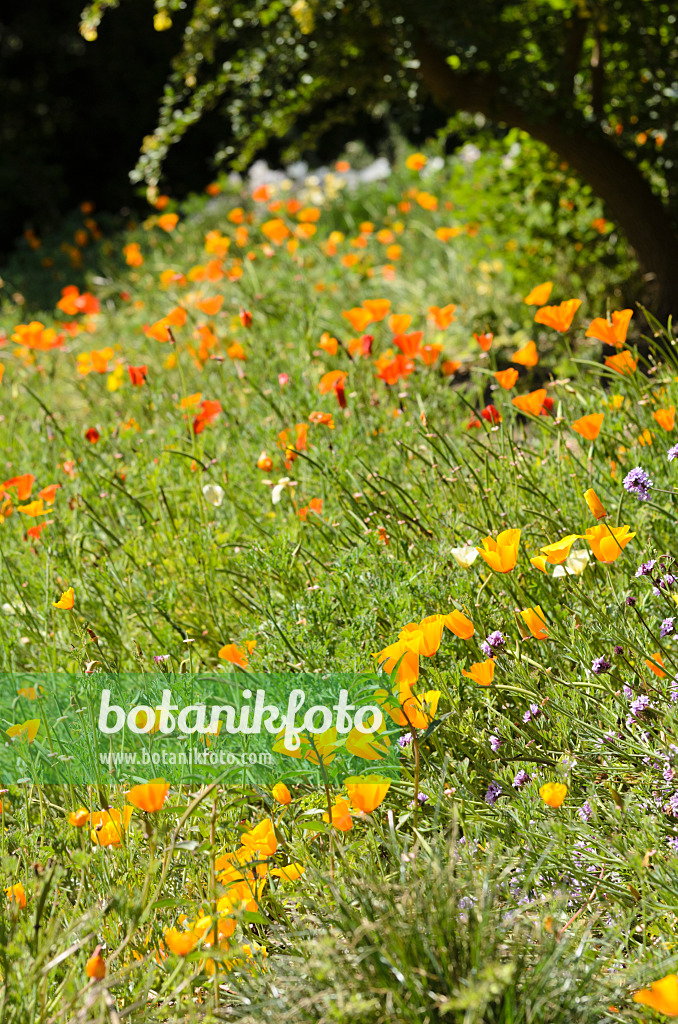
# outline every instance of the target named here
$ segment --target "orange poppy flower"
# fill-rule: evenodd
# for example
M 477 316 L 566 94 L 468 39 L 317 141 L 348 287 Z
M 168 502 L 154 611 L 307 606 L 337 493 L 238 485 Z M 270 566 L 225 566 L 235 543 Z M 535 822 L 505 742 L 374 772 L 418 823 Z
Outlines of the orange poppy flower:
M 512 399 L 512 404 L 522 412 L 536 416 L 540 415 L 543 409 L 546 396 L 546 389 L 541 388 L 522 396 L 517 396 Z
M 180 931 L 176 928 L 165 930 L 164 937 L 165 943 L 173 954 L 186 957 L 200 940 L 201 936 L 197 933 L 193 931 Z
M 351 830 L 353 825 L 348 802 L 338 797 L 332 809 L 332 817 L 331 822 L 332 826 L 343 832 Z M 326 812 L 323 817 L 324 822 L 329 822 L 329 816 Z
M 447 360 L 441 364 L 441 371 L 444 376 L 453 376 L 462 365 L 461 361 Z
M 100 946 L 97 946 L 94 952 L 86 962 L 85 969 L 86 974 L 90 979 L 101 980 L 106 976 L 106 965 L 104 960 L 100 954 Z
M 575 421 L 571 425 L 572 429 L 586 439 L 593 442 L 599 435 L 604 417 L 603 413 L 591 414 L 582 417 Z
M 16 486 L 17 488 L 17 500 L 24 501 L 30 496 L 35 478 L 32 474 L 24 474 L 22 475 L 13 477 L 6 481 L 0 486 L 0 490 L 4 490 Z
M 324 395 L 343 387 L 348 376 L 347 372 L 339 370 L 327 372 L 321 379 L 318 386 L 319 393 Z
M 57 602 L 53 602 L 53 607 L 64 610 L 71 610 L 74 606 L 74 587 L 69 587 L 61 596 Z
M 488 352 L 491 347 L 494 335 L 490 332 L 485 332 L 478 334 L 474 332 L 473 336 L 476 341 L 484 352 Z
M 403 641 L 409 649 L 422 656 L 427 657 L 433 656 L 439 648 L 441 642 L 443 629 L 445 624 L 444 617 L 439 615 L 432 615 L 418 623 L 414 622 L 403 627 L 399 634 L 399 640 Z
M 534 287 L 524 299 L 523 302 L 529 305 L 543 306 L 548 301 L 553 287 L 552 282 L 548 281 Z
M 126 798 L 130 804 L 139 809 L 151 813 L 159 811 L 163 806 L 170 788 L 168 783 L 161 779 L 157 779 L 148 783 L 135 786 L 127 793 Z
M 471 664 L 469 672 L 465 669 L 462 670 L 462 675 L 473 680 L 477 685 L 484 686 L 488 686 L 492 683 L 496 667 L 493 659 L 489 659 L 483 662 Z
M 660 427 L 668 432 L 674 430 L 675 418 L 675 407 L 672 406 L 667 409 L 658 409 L 652 413 L 653 417 Z
M 496 540 L 491 536 L 486 537 L 482 542 L 483 546 L 475 548 L 480 555 L 493 571 L 501 573 L 512 571 L 516 564 L 521 533 L 521 529 L 509 529 L 499 533 Z
M 278 782 L 272 788 L 271 793 L 276 802 L 282 805 L 288 805 L 291 801 L 291 795 L 287 786 L 282 782 Z
M 665 678 L 666 673 L 663 669 L 664 664 L 662 656 L 660 652 L 653 653 L 650 659 L 645 659 L 645 663 L 653 674 L 660 678 Z M 659 665 L 663 668 L 658 667 Z
M 168 315 L 157 321 L 145 330 L 146 336 L 163 343 L 170 341 L 170 336 L 168 328 L 182 326 L 186 323 L 187 314 L 186 310 L 181 307 L 175 307 Z
M 545 621 L 545 617 L 541 607 L 538 605 L 533 608 L 524 609 L 520 611 L 520 615 L 535 639 L 545 639 L 549 634 Z
M 443 346 L 439 343 L 424 344 L 419 351 L 419 355 L 424 363 L 426 365 L 430 366 L 435 365 L 442 352 Z
M 338 348 L 338 340 L 327 332 L 323 332 L 318 346 L 329 355 L 332 356 L 336 355 Z
M 514 352 L 511 357 L 511 361 L 529 368 L 536 366 L 539 360 L 535 342 L 530 339 L 526 344 Z
M 419 349 L 423 336 L 423 331 L 418 331 L 408 334 L 402 334 L 398 335 L 393 339 L 394 343 L 401 351 L 406 358 L 412 359 L 419 353 Z
M 35 739 L 40 727 L 40 719 L 33 719 L 20 723 L 16 723 L 5 730 L 7 736 L 13 740 L 17 740 L 21 743 L 25 741 L 31 744 Z
M 221 309 L 223 302 L 223 295 L 219 295 L 196 302 L 196 305 L 199 310 L 205 314 L 211 316 L 216 315 Z
M 4 889 L 9 903 L 14 903 L 21 909 L 25 908 L 27 902 L 24 888 L 22 883 L 18 883 Z
M 519 374 L 515 369 L 509 368 L 503 371 L 498 371 L 493 374 L 495 378 L 503 389 L 510 390 L 515 384 L 518 379 Z
M 626 340 L 629 323 L 633 315 L 633 310 L 626 309 L 621 311 L 615 311 L 611 313 L 611 322 L 604 318 L 595 318 L 590 324 L 585 336 L 594 338 L 616 348 L 622 348 Z
M 281 218 L 274 218 L 261 224 L 261 230 L 265 237 L 275 245 L 280 245 L 290 236 L 290 230 Z
M 130 380 L 133 386 L 141 386 L 145 383 L 148 370 L 148 366 L 145 365 L 138 367 L 129 366 L 128 369 Z
M 323 425 L 328 427 L 328 429 L 335 429 L 335 426 L 332 414 L 320 411 L 312 411 L 309 415 L 309 422 L 316 425 Z
M 383 320 L 389 312 L 391 305 L 390 299 L 366 299 L 362 304 L 365 309 L 370 313 L 372 322 L 379 322 Z
M 245 669 L 248 667 L 248 659 L 246 654 L 233 642 L 222 647 L 218 653 L 218 657 L 221 659 Z
M 16 326 L 10 339 L 22 347 L 42 351 L 46 351 L 62 346 L 64 342 L 64 334 L 58 334 L 54 328 L 46 328 L 40 321 L 33 321 L 26 325 L 22 324 Z
M 98 299 L 89 292 L 80 293 L 77 286 L 72 285 L 62 288 L 62 297 L 57 303 L 57 308 L 69 315 L 76 315 L 80 313 L 92 314 L 100 312 L 100 304 Z
M 412 323 L 412 316 L 408 314 L 392 314 L 388 320 L 388 325 L 393 334 L 397 336 L 405 334 Z
M 650 984 L 650 988 L 642 989 L 634 994 L 633 1001 L 640 1004 L 647 1005 L 653 1009 L 667 1016 L 678 1016 L 678 975 L 670 974 Z
M 597 520 L 605 518 L 608 514 L 597 495 L 593 489 L 588 489 L 584 495 L 585 500 L 590 510 Z
M 561 806 L 567 794 L 567 786 L 562 783 L 557 783 L 549 782 L 540 787 L 539 794 L 543 801 L 549 806 L 553 808 L 557 808 Z
M 419 678 L 419 656 L 404 639 L 400 639 L 395 643 L 390 645 L 375 655 L 376 663 L 381 666 L 386 674 L 390 676 L 395 668 L 399 664 L 395 682 L 410 687 Z
M 458 637 L 463 639 L 467 639 L 474 635 L 474 626 L 470 619 L 457 610 L 455 610 L 443 616 L 445 626 Z
M 163 214 L 157 219 L 157 226 L 168 233 L 172 232 L 176 228 L 179 218 L 178 214 L 174 213 L 169 213 Z
M 366 814 L 372 813 L 383 801 L 391 784 L 390 780 L 376 775 L 358 776 L 349 777 L 344 780 L 344 785 L 348 793 L 350 803 L 353 808 Z
M 602 562 L 609 564 L 617 559 L 626 545 L 635 537 L 635 532 L 631 533 L 628 525 L 616 527 L 611 527 L 606 524 L 602 523 L 588 529 L 584 537 L 591 547 L 596 558 Z
M 545 306 L 538 310 L 535 316 L 535 322 L 549 326 L 562 333 L 568 330 L 572 322 L 574 315 L 582 303 L 580 299 L 571 299 L 560 303 L 558 306 Z
M 362 307 L 353 307 L 352 309 L 342 312 L 342 316 L 350 323 L 353 330 L 361 334 L 365 329 L 373 320 L 372 314 L 369 310 Z
M 17 511 L 31 518 L 35 518 L 35 517 L 48 514 L 48 511 L 44 507 L 42 499 L 36 499 L 28 504 L 17 507 Z
M 609 357 L 605 357 L 605 365 L 623 375 L 631 375 L 636 372 L 637 362 L 628 350 L 624 350 Z
M 397 356 L 392 360 L 378 363 L 378 377 L 383 380 L 387 385 L 394 385 L 401 378 L 405 379 L 414 371 L 415 367 L 414 361 L 410 358 L 402 354 Z
M 202 432 L 208 424 L 212 423 L 221 412 L 222 408 L 220 401 L 204 399 L 201 404 L 201 410 L 195 418 L 193 422 L 193 431 L 196 435 Z
M 124 247 L 123 252 L 127 265 L 134 267 L 137 267 L 143 265 L 144 260 L 138 243 L 130 243 Z
M 540 551 L 546 555 L 547 561 L 551 564 L 562 564 L 567 559 L 574 541 L 579 539 L 579 535 L 568 535 L 558 541 L 540 548 Z M 536 567 L 541 569 L 541 566 Z
M 238 361 L 246 361 L 247 357 L 246 353 L 242 345 L 238 342 L 233 342 L 226 350 L 228 356 L 231 360 Z
M 75 811 L 70 812 L 68 820 L 70 825 L 74 827 L 80 828 L 87 824 L 90 818 L 90 814 L 88 810 L 82 807 Z
M 443 307 L 433 306 L 428 307 L 428 312 L 429 320 L 439 329 L 445 329 L 456 319 L 454 315 L 456 308 L 456 304 L 449 304 Z
M 91 427 L 86 431 L 84 435 L 87 440 L 92 444 L 96 444 L 101 436 L 99 432 L 95 427 Z

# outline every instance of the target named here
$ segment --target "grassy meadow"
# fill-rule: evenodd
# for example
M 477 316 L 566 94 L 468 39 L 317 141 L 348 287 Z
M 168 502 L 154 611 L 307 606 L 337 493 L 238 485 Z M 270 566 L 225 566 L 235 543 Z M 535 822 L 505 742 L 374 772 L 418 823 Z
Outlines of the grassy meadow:
M 625 314 L 622 290 L 636 271 L 596 198 L 516 133 L 470 161 L 409 154 L 384 182 L 352 186 L 346 161 L 326 174 L 254 189 L 221 180 L 182 205 L 156 196 L 145 220 L 113 230 L 86 203 L 57 240 L 28 234 L 0 289 L 3 482 L 0 488 L 0 665 L 21 725 L 36 718 L 34 678 L 41 673 L 240 673 L 372 673 L 404 708 L 389 717 L 382 741 L 401 746 L 398 780 L 310 786 L 290 764 L 275 787 L 51 786 L 6 783 L 1 796 L 0 1020 L 4 1022 L 207 1021 L 445 1024 L 652 1021 L 678 1014 L 676 959 L 678 892 L 678 577 L 674 566 L 678 369 L 673 332 L 637 306 Z M 2 723 L 3 743 L 30 741 L 25 731 Z M 363 774 L 379 775 L 374 753 Z

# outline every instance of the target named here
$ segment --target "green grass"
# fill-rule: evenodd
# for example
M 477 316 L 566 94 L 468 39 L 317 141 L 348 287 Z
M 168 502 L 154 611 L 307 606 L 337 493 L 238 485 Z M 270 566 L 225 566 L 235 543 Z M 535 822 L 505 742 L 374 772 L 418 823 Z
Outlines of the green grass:
M 500 163 L 511 138 L 471 168 L 452 163 L 427 179 L 403 168 L 383 184 L 330 198 L 313 186 L 303 202 L 321 209 L 316 233 L 291 254 L 284 245 L 266 256 L 259 224 L 277 214 L 227 188 L 216 201 L 192 198 L 171 234 L 152 223 L 104 238 L 85 255 L 102 312 L 91 318 L 31 307 L 32 298 L 84 280 L 60 258 L 39 266 L 52 242 L 16 258 L 5 288 L 1 437 L 6 479 L 30 472 L 34 491 L 60 483 L 46 516 L 28 520 L 8 486 L 0 526 L 0 668 L 6 673 L 154 670 L 153 656 L 168 654 L 168 671 L 221 670 L 220 648 L 256 640 L 249 667 L 257 671 L 364 672 L 407 623 L 458 608 L 474 621 L 475 635 L 462 641 L 447 631 L 435 657 L 420 659 L 423 689 L 441 691 L 436 721 L 403 751 L 401 776 L 379 808 L 344 834 L 322 823 L 326 793 L 299 784 L 285 813 L 261 788 L 176 790 L 158 814 L 135 813 L 123 844 L 100 848 L 66 819 L 80 804 L 93 811 L 124 800 L 115 786 L 70 790 L 13 785 L 3 794 L 2 885 L 24 884 L 27 907 L 4 906 L 0 936 L 3 1020 L 186 1020 L 527 1022 L 649 1020 L 630 999 L 634 990 L 674 969 L 677 899 L 676 818 L 669 812 L 678 717 L 670 683 L 678 668 L 674 639 L 658 633 L 676 602 L 633 573 L 653 556 L 673 563 L 676 515 L 668 447 L 677 441 L 651 414 L 678 404 L 678 367 L 670 335 L 658 326 L 634 376 L 622 376 L 603 365 L 600 343 L 583 336 L 590 320 L 620 306 L 619 284 L 631 271 L 611 225 L 595 230 L 600 207 L 562 172 L 554 191 L 538 178 L 544 157 L 528 148 L 513 171 Z M 239 909 L 230 948 L 216 953 L 201 940 L 187 957 L 161 955 L 167 928 L 213 912 L 224 891 L 214 859 L 238 848 L 243 831 L 272 815 L 279 845 L 271 863 L 306 865 L 300 881 L 267 884 L 255 911 Z M 375 362 L 393 342 L 386 320 L 369 326 L 374 345 L 369 359 L 318 348 L 324 330 L 346 343 L 353 334 L 341 313 L 371 298 L 387 298 L 444 356 L 390 387 L 375 375 Z M 616 525 L 629 524 L 636 536 L 610 566 L 592 558 L 581 574 L 558 578 L 529 564 L 542 546 L 595 525 L 582 495 L 594 487 Z M 481 559 L 463 570 L 452 551 L 509 528 L 522 529 L 517 566 L 505 574 L 492 573 Z M 243 259 L 239 280 L 160 284 L 168 267 L 182 274 L 209 261 L 204 235 L 217 228 L 232 240 L 223 266 Z M 523 296 L 546 278 L 554 281 L 553 302 L 577 296 L 583 304 L 565 335 L 536 324 Z M 73 320 L 84 328 L 53 351 L 20 351 L 10 339 L 17 325 L 36 319 L 49 326 Z M 461 671 L 484 658 L 478 645 L 495 629 L 509 636 L 491 687 L 478 687 Z M 491 376 L 531 337 L 540 363 L 505 392 Z M 543 386 L 554 403 L 549 416 L 522 416 L 510 399 Z M 189 318 L 164 345 L 142 331 L 182 303 Z M 278 434 L 308 423 L 308 446 L 286 465 Z M 640 464 L 656 484 L 647 503 L 626 492 L 621 481 Z M 187 397 L 219 401 L 220 414 L 197 435 Z M 345 369 L 347 409 L 317 389 L 323 374 Z M 203 364 L 190 353 L 195 327 L 209 321 L 218 339 Z M 515 611 L 540 605 L 550 637 L 531 639 Z M 78 374 L 77 355 L 111 347 L 106 373 Z M 573 420 L 598 411 L 606 415 L 593 445 L 571 430 Z M 442 332 L 427 323 L 428 306 L 456 303 L 455 321 Z M 251 219 L 248 242 L 239 249 L 228 211 L 241 204 Z M 88 981 L 84 964 L 98 943 L 108 966 L 104 982 Z M 386 277 L 381 229 L 393 231 L 403 252 Z M 549 780 L 567 784 L 565 803 L 550 809 L 537 792 Z M 224 297 L 217 316 L 202 315 L 190 295 Z M 652 706 L 632 725 L 624 686 Z M 501 412 L 501 423 L 467 427 L 489 402 Z M 438 198 L 438 210 L 424 210 L 408 193 L 421 187 Z M 128 269 L 121 249 L 138 241 L 144 265 Z M 133 388 L 126 367 L 147 365 L 147 384 Z M 69 586 L 76 592 L 72 614 L 52 604 Z M 375 225 L 365 248 L 350 246 L 366 219 Z M 659 679 L 645 663 L 661 650 L 667 674 Z M 629 339 L 653 333 L 637 310 Z M 495 337 L 486 356 L 472 337 L 486 329 Z M 308 422 L 317 410 L 332 413 L 335 429 Z M 243 943 L 264 945 L 268 955 L 244 959 Z M 334 256 L 325 251 L 332 230 L 346 233 Z M 440 373 L 442 359 L 463 363 L 454 378 Z M 223 488 L 221 505 L 206 500 L 206 485 Z M 297 514 L 313 499 L 322 499 L 322 513 Z M 460 229 L 448 242 L 435 235 L 443 225 Z M 532 778 L 522 789 L 511 785 L 520 768 Z M 609 660 L 610 671 L 594 676 L 592 660 Z M 228 357 L 234 341 L 245 348 L 246 361 Z M 262 450 L 274 461 L 270 472 L 256 467 Z M 494 804 L 485 799 L 492 782 L 503 792 Z M 293 479 L 273 504 L 273 484 Z M 412 808 L 416 776 L 425 804 Z M 351 268 L 339 260 L 352 251 L 361 259 Z M 45 521 L 39 538 L 27 537 L 27 528 Z

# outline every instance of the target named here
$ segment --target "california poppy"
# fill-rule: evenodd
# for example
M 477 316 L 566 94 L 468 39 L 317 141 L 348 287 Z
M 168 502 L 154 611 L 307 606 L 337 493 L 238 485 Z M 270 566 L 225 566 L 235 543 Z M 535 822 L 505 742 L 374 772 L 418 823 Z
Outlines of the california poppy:
M 140 386 L 145 383 L 148 370 L 148 366 L 145 365 L 138 367 L 129 366 L 128 369 L 130 380 L 133 386 Z
M 462 669 L 462 675 L 471 679 L 478 685 L 483 686 L 487 686 L 491 685 L 494 675 L 496 666 L 493 658 L 486 661 L 472 664 L 469 671 Z
M 545 554 L 549 563 L 554 564 L 560 564 L 565 561 L 575 540 L 577 540 L 579 535 L 568 535 L 558 541 L 546 546 L 540 548 L 540 551 Z
M 623 375 L 631 375 L 636 372 L 637 362 L 628 350 L 624 350 L 611 356 L 605 358 L 605 365 Z
M 392 314 L 388 319 L 388 325 L 393 334 L 398 336 L 406 333 L 412 322 L 412 316 L 408 314 Z
M 402 684 L 410 685 L 418 680 L 419 672 L 419 656 L 404 639 L 399 639 L 397 642 L 388 646 L 374 656 L 377 662 L 383 669 L 386 674 L 391 675 L 398 664 L 399 664 L 396 681 Z
M 549 634 L 545 621 L 545 617 L 541 608 L 538 604 L 536 607 L 521 610 L 519 614 L 527 626 L 530 632 L 535 639 L 545 639 Z
M 494 335 L 490 332 L 483 332 L 479 334 L 474 332 L 473 336 L 476 341 L 484 352 L 488 352 L 491 347 Z
M 274 799 L 282 805 L 288 805 L 291 801 L 291 795 L 287 786 L 282 781 L 273 785 L 271 792 Z
M 671 406 L 666 409 L 658 409 L 651 414 L 660 427 L 666 431 L 669 432 L 674 429 L 675 421 L 675 406 Z
M 72 609 L 74 605 L 74 587 L 69 587 L 61 596 L 57 602 L 53 602 L 53 607 L 64 610 Z
M 546 397 L 546 389 L 542 388 L 521 396 L 517 396 L 512 399 L 512 404 L 522 412 L 537 416 L 541 414 Z
M 239 648 L 236 644 L 231 643 L 222 647 L 218 653 L 218 657 L 221 659 L 245 669 L 248 667 L 248 659 L 246 653 Z
M 344 832 L 352 829 L 353 825 L 348 802 L 340 798 L 337 798 L 332 808 L 332 813 L 331 824 L 340 831 Z M 323 817 L 324 822 L 329 822 L 329 816 L 326 812 Z
M 352 309 L 342 312 L 342 316 L 349 322 L 356 333 L 362 333 L 365 329 L 373 320 L 373 315 L 368 309 L 361 307 L 353 307 Z
M 370 313 L 372 322 L 378 322 L 384 319 L 390 310 L 391 304 L 390 300 L 386 299 L 368 299 L 363 301 L 362 306 Z
M 355 776 L 344 779 L 344 785 L 348 793 L 351 806 L 355 809 L 367 814 L 373 812 L 383 801 L 390 786 L 390 780 L 376 775 Z
M 40 719 L 32 719 L 22 723 L 16 723 L 5 730 L 7 735 L 13 740 L 17 740 L 21 743 L 26 742 L 30 744 L 35 740 L 40 727 Z
M 515 351 L 511 357 L 511 361 L 529 368 L 536 366 L 539 360 L 534 340 L 528 340 L 525 345 Z
M 127 799 L 130 804 L 141 810 L 148 812 L 158 812 L 163 806 L 170 788 L 168 783 L 161 779 L 157 779 L 150 782 L 133 787 L 127 794 Z
M 678 1016 L 678 976 L 674 974 L 669 974 L 651 984 L 649 988 L 642 989 L 635 993 L 633 997 L 634 1002 L 648 1006 L 655 1010 L 668 1016 Z
M 616 527 L 611 527 L 603 523 L 594 527 L 589 528 L 584 536 L 591 547 L 597 559 L 608 564 L 616 560 L 622 552 L 623 549 L 636 534 L 629 532 L 631 528 L 627 525 Z
M 70 812 L 68 820 L 70 825 L 79 829 L 89 822 L 90 814 L 88 810 L 81 806 L 78 810 Z
M 584 495 L 585 500 L 591 512 L 595 517 L 598 520 L 605 518 L 608 514 L 602 503 L 593 489 L 588 489 Z
M 658 666 L 664 666 L 664 664 L 661 652 L 655 652 L 650 659 L 645 659 L 645 663 L 652 673 L 658 677 L 663 679 L 666 675 L 666 672 Z
M 557 808 L 561 806 L 567 794 L 567 786 L 562 783 L 558 783 L 548 782 L 540 787 L 539 794 L 543 801 L 549 806 L 553 808 Z
M 491 424 L 496 425 L 502 421 L 501 415 L 496 407 L 492 404 L 488 404 L 480 413 L 481 417 Z
M 444 617 L 439 615 L 432 615 L 417 623 L 413 622 L 403 627 L 399 634 L 399 640 L 403 641 L 409 649 L 422 656 L 429 657 L 433 656 L 439 648 L 445 623 Z
M 25 908 L 27 902 L 23 884 L 20 882 L 5 888 L 5 890 L 7 897 L 9 903 L 14 903 L 21 909 Z
M 507 369 L 502 371 L 498 371 L 493 374 L 495 378 L 503 389 L 509 390 L 514 386 L 517 381 L 519 376 L 518 371 L 512 368 Z
M 496 540 L 490 535 L 482 541 L 483 548 L 477 547 L 478 553 L 493 571 L 503 573 L 511 571 L 516 566 L 521 529 L 508 529 L 499 533 Z
M 458 637 L 463 639 L 467 639 L 474 635 L 475 630 L 472 621 L 469 619 L 458 610 L 455 610 L 443 616 L 445 626 Z
M 611 323 L 608 319 L 597 318 L 592 321 L 586 332 L 586 337 L 592 337 L 614 347 L 622 348 L 626 340 L 629 323 L 634 313 L 631 309 L 611 312 Z
M 86 962 L 85 971 L 89 978 L 97 980 L 102 980 L 106 974 L 106 964 L 100 953 L 101 946 L 97 946 L 93 953 Z
M 543 306 L 548 301 L 553 287 L 552 282 L 548 281 L 534 287 L 524 299 L 523 302 L 529 305 Z
M 572 322 L 574 315 L 582 303 L 580 299 L 571 299 L 560 303 L 558 306 L 544 306 L 538 310 L 535 316 L 535 322 L 549 326 L 562 333 L 568 330 Z
M 428 309 L 428 316 L 435 327 L 442 330 L 447 328 L 455 319 L 454 314 L 456 310 L 456 305 L 451 303 L 443 307 L 431 306 Z
M 571 424 L 571 428 L 587 440 L 592 441 L 598 438 L 604 417 L 603 413 L 585 415 Z

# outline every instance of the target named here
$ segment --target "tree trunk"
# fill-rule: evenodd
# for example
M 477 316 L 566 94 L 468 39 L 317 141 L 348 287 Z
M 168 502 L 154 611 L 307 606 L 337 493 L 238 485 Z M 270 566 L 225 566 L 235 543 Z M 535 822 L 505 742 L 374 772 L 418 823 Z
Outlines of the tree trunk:
M 635 252 L 644 275 L 647 293 L 643 298 L 656 316 L 663 320 L 670 314 L 678 317 L 678 238 L 671 224 L 667 209 L 635 165 L 617 150 L 600 129 L 594 133 L 592 125 L 575 112 L 568 114 L 568 119 L 552 115 L 539 120 L 501 93 L 499 79 L 495 76 L 481 73 L 459 74 L 454 72 L 446 62 L 444 54 L 427 38 L 419 38 L 416 47 L 422 81 L 439 107 L 449 114 L 460 110 L 481 113 L 489 119 L 521 129 L 548 146 L 578 172 L 605 204 L 611 217 L 621 228 Z M 554 101 L 552 97 L 544 96 L 545 107 Z

